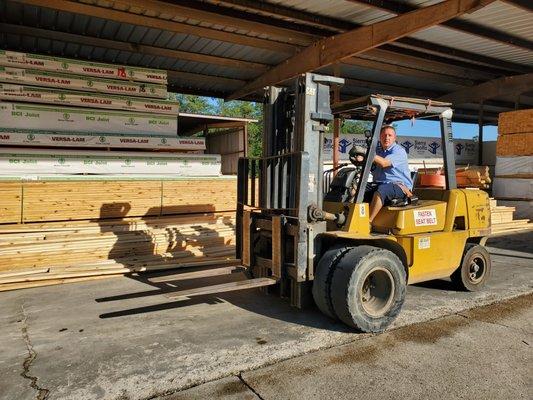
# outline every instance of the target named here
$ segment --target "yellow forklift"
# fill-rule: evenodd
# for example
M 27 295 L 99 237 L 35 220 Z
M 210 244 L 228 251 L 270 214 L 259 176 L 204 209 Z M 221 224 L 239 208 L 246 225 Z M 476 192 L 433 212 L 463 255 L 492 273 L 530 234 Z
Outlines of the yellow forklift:
M 302 307 L 312 299 L 323 313 L 361 331 L 378 332 L 385 330 L 400 312 L 405 299 L 406 285 L 435 279 L 448 278 L 461 289 L 472 291 L 481 289 L 489 279 L 491 268 L 490 256 L 483 244 L 490 231 L 490 208 L 488 194 L 478 189 L 457 189 L 451 125 L 452 111 L 450 104 L 426 100 L 372 95 L 341 103 L 331 109 L 330 90 L 333 85 L 342 85 L 343 79 L 309 73 L 299 77 L 292 88 L 268 87 L 264 108 L 263 154 L 258 158 L 240 158 L 238 172 L 237 236 L 237 258 L 241 259 L 256 286 L 270 286 L 272 291 L 290 299 L 293 306 Z M 413 196 L 404 202 L 384 207 L 369 226 L 369 205 L 363 202 L 365 188 L 370 175 L 382 125 L 410 118 L 431 118 L 440 120 L 446 188 L 415 188 Z M 372 128 L 366 136 L 366 148 L 357 161 L 338 170 L 332 180 L 324 180 L 322 149 L 327 125 L 335 116 L 372 122 Z

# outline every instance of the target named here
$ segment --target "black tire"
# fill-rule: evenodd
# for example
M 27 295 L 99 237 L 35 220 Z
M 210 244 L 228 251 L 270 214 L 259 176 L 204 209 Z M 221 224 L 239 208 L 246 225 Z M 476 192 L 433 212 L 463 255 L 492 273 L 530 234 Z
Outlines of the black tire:
M 400 312 L 404 302 L 406 289 L 406 273 L 403 265 L 399 258 L 391 251 L 370 246 L 360 246 L 351 249 L 343 256 L 333 271 L 331 282 L 331 300 L 335 314 L 346 324 L 363 332 L 382 332 L 391 324 Z
M 314 277 L 312 291 L 314 301 L 322 313 L 333 319 L 338 319 L 333 309 L 330 296 L 330 283 L 333 271 L 339 261 L 350 248 L 343 246 L 335 246 L 326 251 L 321 258 L 317 266 Z
M 484 288 L 491 275 L 491 262 L 490 255 L 484 246 L 472 243 L 467 243 L 462 257 L 461 264 L 455 272 L 451 276 L 451 281 L 457 289 L 465 291 L 478 291 Z

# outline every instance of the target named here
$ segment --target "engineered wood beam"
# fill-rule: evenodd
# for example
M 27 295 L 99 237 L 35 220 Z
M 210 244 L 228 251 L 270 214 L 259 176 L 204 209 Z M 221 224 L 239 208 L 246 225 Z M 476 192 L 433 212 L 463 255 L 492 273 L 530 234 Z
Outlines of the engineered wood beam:
M 367 26 L 360 27 L 350 31 L 319 40 L 296 55 L 278 65 L 232 94 L 228 100 L 237 99 L 264 87 L 282 82 L 292 78 L 299 74 L 311 71 L 330 65 L 335 62 L 345 59 L 394 40 L 445 21 L 467 12 L 471 11 L 491 2 L 490 0 L 485 1 L 471 0 L 446 0 L 446 1 Z
M 441 25 L 455 30 L 459 32 L 465 33 L 519 48 L 529 50 L 533 50 L 533 42 L 524 38 L 508 34 L 499 30 L 475 23 L 469 21 L 452 19 L 444 22 Z M 392 0 L 347 0 L 354 3 L 363 4 L 379 10 L 393 13 L 399 15 L 420 9 L 419 7 L 411 5 L 407 3 L 402 3 Z
M 0 23 L 0 32 L 22 36 L 28 36 L 38 38 L 44 38 L 57 41 L 89 46 L 98 47 L 133 53 L 140 53 L 148 55 L 159 56 L 179 60 L 183 60 L 216 65 L 240 69 L 247 69 L 265 72 L 269 67 L 264 64 L 204 54 L 145 45 L 106 39 L 51 30 L 7 23 Z

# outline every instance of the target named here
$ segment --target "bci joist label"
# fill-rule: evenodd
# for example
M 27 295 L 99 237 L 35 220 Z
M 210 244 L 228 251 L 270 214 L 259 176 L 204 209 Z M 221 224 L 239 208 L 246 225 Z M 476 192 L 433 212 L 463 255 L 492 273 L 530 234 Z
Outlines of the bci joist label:
M 93 151 L 90 154 L 68 150 L 41 150 L 18 148 L 0 149 L 0 175 L 12 176 L 24 174 L 129 174 L 159 174 L 182 176 L 220 176 L 220 155 L 195 155 L 170 153 L 122 152 Z
M 138 135 L 86 133 L 70 132 L 66 133 L 28 130 L 18 130 L 0 129 L 0 145 L 34 146 L 61 147 L 91 147 L 131 149 L 157 149 L 180 150 L 205 150 L 205 138 L 171 137 L 159 135 Z
M 136 96 L 166 99 L 167 95 L 166 86 L 149 83 L 145 83 L 113 80 L 95 77 L 60 73 L 0 66 L 0 81 L 10 83 L 14 83 L 52 88 L 57 89 L 69 89 L 120 95 Z
M 6 102 L 0 102 L 0 128 L 7 129 L 23 129 L 60 132 L 108 133 L 131 134 L 147 134 L 177 136 L 177 116 L 120 111 L 113 111 L 72 107 L 62 107 Z
M 93 93 L 45 88 L 12 84 L 6 84 L 0 83 L 0 99 L 11 101 L 20 101 L 36 103 L 55 104 L 66 106 L 77 106 L 132 111 L 136 111 L 153 113 L 174 115 L 178 115 L 179 107 L 179 103 L 165 100 L 125 96 L 117 96 L 98 93 Z
M 0 65 L 10 67 L 27 68 L 50 71 L 70 73 L 105 78 L 145 82 L 149 82 L 166 85 L 167 81 L 167 72 L 163 70 L 159 70 L 111 64 L 91 62 L 80 60 L 39 55 L 20 52 L 6 51 L 0 50 Z

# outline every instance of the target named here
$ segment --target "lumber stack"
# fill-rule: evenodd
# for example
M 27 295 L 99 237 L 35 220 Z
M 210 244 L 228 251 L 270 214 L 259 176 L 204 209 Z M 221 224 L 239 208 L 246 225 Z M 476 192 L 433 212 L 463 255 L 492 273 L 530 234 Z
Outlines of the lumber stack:
M 53 284 L 138 272 L 229 263 L 234 263 L 234 213 L 211 213 L 194 215 L 112 219 L 114 220 L 53 222 L 26 224 L 10 224 L 0 225 L 0 291 Z
M 116 65 L 18 52 L 0 50 L 0 144 L 23 146 L 84 148 L 91 147 L 150 150 L 155 149 L 205 151 L 205 138 L 178 138 L 178 103 L 167 99 L 167 71 L 120 65 Z
M 76 178 L 72 180 L 26 181 L 0 181 L 0 223 L 33 223 L 31 222 L 136 217 L 230 211 L 236 208 L 236 177 L 219 178 L 155 179 L 126 180 L 122 178 L 106 180 Z
M 499 205 L 497 200 L 490 198 L 491 216 L 491 233 L 500 233 L 520 231 L 526 229 L 533 229 L 533 223 L 528 219 L 514 219 L 515 207 Z
M 499 114 L 498 129 L 498 135 L 496 151 L 496 174 L 493 187 L 493 196 L 499 200 L 500 204 L 516 208 L 517 217 L 529 219 L 533 218 L 533 109 L 503 113 Z
M 488 166 L 468 166 L 456 168 L 456 175 L 457 187 L 462 188 L 473 188 L 488 189 L 491 182 Z M 423 186 L 445 187 L 445 180 L 443 179 L 444 173 L 443 168 L 422 168 L 418 170 L 419 180 L 417 184 L 421 184 Z M 440 179 L 430 179 L 431 176 L 437 177 Z M 424 182 L 430 182 L 427 184 Z

